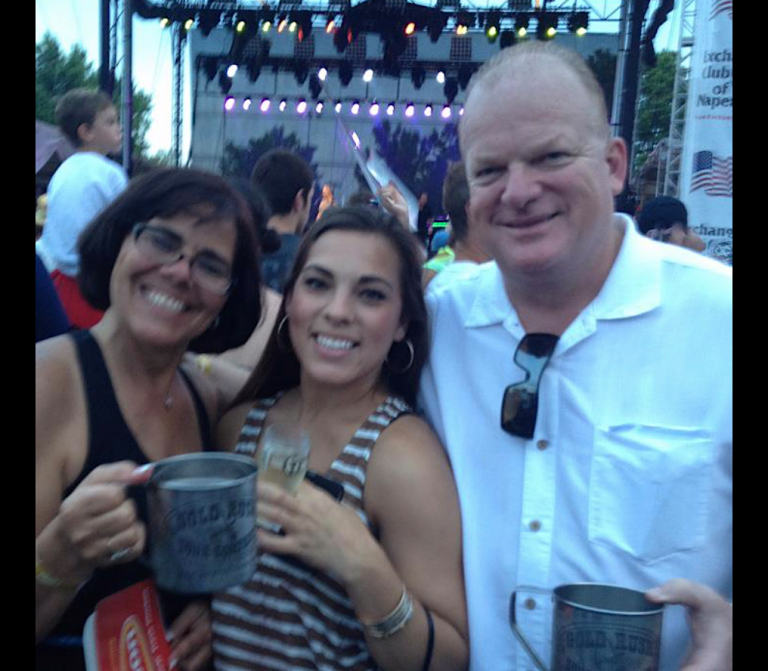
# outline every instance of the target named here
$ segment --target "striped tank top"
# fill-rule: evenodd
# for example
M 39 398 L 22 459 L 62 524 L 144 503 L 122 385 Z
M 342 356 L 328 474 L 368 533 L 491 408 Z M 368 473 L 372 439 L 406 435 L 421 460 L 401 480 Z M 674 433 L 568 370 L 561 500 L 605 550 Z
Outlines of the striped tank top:
M 218 671 L 296 671 L 310 669 L 329 671 L 374 671 L 377 667 L 369 653 L 362 629 L 342 584 L 331 575 L 290 557 L 259 552 L 257 571 L 250 581 L 215 596 L 212 603 L 214 668 Z M 366 419 L 324 475 L 344 484 L 343 504 L 350 506 L 370 529 L 370 524 L 363 508 L 363 495 L 369 459 L 379 435 L 393 420 L 412 411 L 402 399 L 390 396 Z M 235 451 L 253 456 L 267 412 L 279 397 L 260 400 L 248 413 Z

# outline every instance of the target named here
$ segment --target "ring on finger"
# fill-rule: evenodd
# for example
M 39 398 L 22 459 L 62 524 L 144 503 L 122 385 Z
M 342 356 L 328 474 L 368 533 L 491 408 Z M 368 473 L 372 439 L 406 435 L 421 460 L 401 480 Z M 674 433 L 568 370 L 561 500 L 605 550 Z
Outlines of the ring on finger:
M 128 547 L 115 550 L 112 545 L 113 539 L 111 536 L 107 541 L 107 545 L 109 550 L 111 554 L 108 561 L 111 563 L 117 562 L 127 556 L 131 552 L 131 548 Z

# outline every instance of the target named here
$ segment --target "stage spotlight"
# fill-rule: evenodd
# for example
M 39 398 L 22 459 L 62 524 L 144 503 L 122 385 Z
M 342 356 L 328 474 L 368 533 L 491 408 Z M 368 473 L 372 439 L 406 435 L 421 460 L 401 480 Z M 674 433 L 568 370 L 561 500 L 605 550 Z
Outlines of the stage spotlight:
M 380 107 L 378 102 L 374 101 L 371 105 L 369 109 L 369 114 L 372 116 L 377 116 L 379 112 Z
M 196 18 L 192 17 L 186 19 L 183 24 L 184 31 L 188 32 L 191 30 L 195 23 L 195 19 Z
M 427 29 L 431 42 L 436 43 L 439 39 L 446 26 L 448 19 L 448 15 L 444 13 L 439 9 L 435 9 L 430 18 L 427 25 Z
M 485 32 L 489 43 L 494 43 L 499 36 L 501 16 L 499 11 L 494 10 L 487 13 Z
M 172 23 L 170 18 L 168 17 L 162 17 L 160 20 L 160 25 L 162 29 L 168 28 L 171 24 Z
M 322 84 L 318 75 L 313 72 L 309 77 L 309 87 L 311 94 L 312 99 L 317 101 L 322 91 Z
M 234 109 L 235 103 L 235 98 L 231 96 L 226 96 L 224 104 L 224 108 L 226 111 L 230 111 Z
M 431 104 L 427 104 L 424 109 L 424 116 L 429 117 L 433 116 L 432 115 L 433 109 Z
M 394 103 L 390 103 L 387 107 L 387 108 L 386 112 L 388 116 L 390 116 L 394 115 L 395 109 L 395 105 Z
M 456 78 L 450 77 L 446 82 L 444 88 L 444 94 L 446 98 L 448 105 L 452 104 L 458 92 L 459 88 L 458 82 Z
M 217 59 L 214 57 L 205 57 L 202 62 L 204 71 L 209 82 L 215 77 L 218 72 L 218 67 L 219 67 Z
M 290 21 L 288 29 L 290 33 L 295 33 L 298 27 L 298 25 L 296 21 Z
M 242 103 L 242 107 L 244 111 L 248 111 L 251 107 L 252 101 L 250 97 L 246 97 Z
M 462 106 L 459 111 L 459 116 L 463 116 L 464 114 L 464 107 Z
M 262 24 L 261 28 L 262 32 L 267 33 L 268 33 L 272 26 L 272 22 L 268 20 L 265 20 Z
M 416 30 L 416 26 L 415 22 L 411 21 L 405 24 L 404 33 L 407 37 L 414 34 Z
M 468 64 L 464 64 L 459 67 L 458 73 L 458 81 L 460 85 L 462 90 L 466 90 L 473 73 L 473 69 Z
M 448 119 L 451 117 L 452 111 L 450 105 L 444 105 L 441 112 L 441 117 L 444 119 Z
M 578 36 L 582 36 L 585 35 L 588 29 L 589 19 L 589 13 L 585 11 L 581 11 L 579 12 L 575 12 L 568 17 L 568 30 Z
M 285 16 L 279 20 L 277 29 L 279 34 L 280 33 L 281 33 L 287 28 L 288 24 L 288 20 Z
M 265 98 L 261 100 L 260 109 L 262 113 L 266 113 L 270 108 L 271 104 L 271 100 L 269 98 Z
M 549 12 L 543 12 L 539 17 L 537 27 L 537 39 L 545 41 L 553 39 L 555 36 L 557 31 L 558 17 L 556 14 Z
M 287 102 L 285 99 L 281 100 L 278 106 L 278 108 L 280 112 L 284 112 L 287 106 Z
M 445 83 L 445 74 L 443 71 L 439 71 L 437 74 L 436 78 L 437 82 L 442 84 Z
M 459 12 L 456 17 L 456 35 L 464 35 L 468 33 L 469 28 L 474 26 L 475 20 L 474 15 L 467 12 Z
M 304 114 L 307 110 L 307 102 L 303 99 L 298 102 L 298 103 L 296 107 L 296 111 L 300 114 Z
M 223 71 L 219 73 L 219 85 L 221 90 L 224 95 L 228 94 L 232 86 L 232 79 L 226 75 Z
M 406 107 L 405 112 L 405 116 L 410 118 L 414 116 L 415 112 L 415 107 L 413 103 L 409 103 Z
M 353 115 L 357 115 L 359 112 L 360 104 L 358 101 L 354 101 L 350 109 L 350 110 Z
M 335 104 L 334 109 L 335 113 L 337 114 L 341 113 L 342 109 L 342 103 L 339 101 L 338 100 Z
M 527 34 L 527 30 L 529 25 L 529 18 L 527 14 L 521 14 L 516 17 L 515 23 L 515 31 L 518 37 L 522 38 Z
M 198 20 L 199 28 L 202 34 L 206 37 L 219 25 L 221 18 L 221 13 L 214 11 L 201 11 Z
M 321 114 L 324 108 L 324 104 L 322 101 L 318 102 L 317 103 L 315 109 L 315 110 L 317 114 Z
M 420 65 L 417 65 L 413 67 L 411 74 L 412 83 L 416 89 L 420 89 L 424 82 L 426 74 L 424 67 Z
M 300 60 L 295 62 L 294 67 L 294 73 L 297 83 L 301 85 L 305 83 L 309 74 L 309 63 L 304 60 Z
M 328 72 L 327 68 L 323 67 L 321 67 L 318 71 L 317 76 L 319 80 L 323 82 L 326 80 Z
M 234 78 L 238 70 L 238 65 L 233 63 L 229 65 L 226 71 L 226 74 L 230 79 Z
M 372 69 L 368 68 L 364 73 L 363 76 L 363 80 L 367 83 L 371 82 L 373 78 L 374 73 Z
M 244 33 L 247 26 L 246 22 L 243 20 L 239 20 L 236 25 L 234 30 L 238 33 Z
M 352 78 L 353 74 L 353 67 L 351 62 L 347 60 L 343 60 L 339 67 L 339 78 L 341 83 L 344 87 L 348 86 Z
M 329 16 L 329 17 L 326 23 L 325 30 L 326 34 L 330 34 L 334 32 L 336 28 L 336 23 L 334 18 Z
M 500 35 L 499 45 L 501 49 L 503 49 L 512 46 L 516 43 L 517 39 L 516 33 L 513 31 L 504 30 Z

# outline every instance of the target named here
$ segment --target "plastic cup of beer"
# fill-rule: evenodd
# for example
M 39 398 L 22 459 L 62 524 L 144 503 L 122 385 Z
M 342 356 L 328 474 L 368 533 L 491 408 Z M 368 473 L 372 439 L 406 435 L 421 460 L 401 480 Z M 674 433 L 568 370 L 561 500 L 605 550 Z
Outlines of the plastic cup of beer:
M 308 467 L 310 444 L 308 433 L 290 425 L 280 424 L 273 424 L 266 428 L 257 458 L 258 470 L 258 482 L 267 482 L 278 486 L 295 496 L 301 482 L 304 478 Z

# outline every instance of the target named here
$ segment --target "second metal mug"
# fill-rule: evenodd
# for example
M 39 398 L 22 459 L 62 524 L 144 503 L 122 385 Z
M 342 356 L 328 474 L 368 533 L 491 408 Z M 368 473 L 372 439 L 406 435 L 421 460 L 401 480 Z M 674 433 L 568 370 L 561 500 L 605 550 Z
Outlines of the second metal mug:
M 617 586 L 591 583 L 563 584 L 552 591 L 524 586 L 513 592 L 510 601 L 510 622 L 513 632 L 540 671 L 658 671 L 663 607 L 647 600 L 642 592 Z M 536 654 L 517 625 L 516 608 L 517 591 L 535 591 L 551 594 L 554 602 L 551 665 L 549 669 Z

